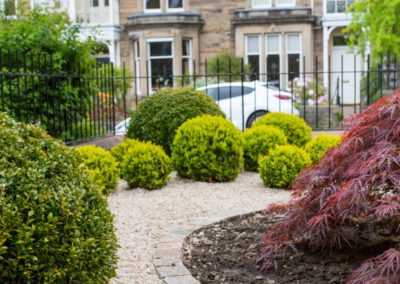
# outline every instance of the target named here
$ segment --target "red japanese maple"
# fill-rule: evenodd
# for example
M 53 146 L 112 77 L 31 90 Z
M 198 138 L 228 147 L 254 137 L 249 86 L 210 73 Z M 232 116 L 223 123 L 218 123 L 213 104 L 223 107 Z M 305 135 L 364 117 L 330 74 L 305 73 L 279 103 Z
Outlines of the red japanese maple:
M 400 283 L 400 90 L 391 96 L 383 98 L 360 114 L 344 120 L 350 129 L 344 134 L 342 142 L 337 148 L 329 150 L 319 163 L 303 171 L 292 186 L 293 192 L 291 201 L 286 205 L 287 215 L 265 234 L 262 255 L 263 269 L 279 268 L 279 264 L 283 261 L 288 250 L 295 250 L 301 246 L 321 250 L 337 250 L 350 248 L 363 249 L 382 247 L 387 249 L 380 255 L 367 261 L 353 273 L 346 282 L 350 284 L 373 283 Z M 270 211 L 283 211 L 281 206 L 272 206 Z

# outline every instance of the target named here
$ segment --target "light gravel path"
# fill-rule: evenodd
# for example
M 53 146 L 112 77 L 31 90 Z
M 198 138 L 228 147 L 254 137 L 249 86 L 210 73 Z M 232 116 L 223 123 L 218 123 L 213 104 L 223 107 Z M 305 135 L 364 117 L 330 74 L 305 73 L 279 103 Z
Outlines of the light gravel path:
M 121 247 L 118 252 L 119 260 L 117 272 L 117 277 L 112 280 L 110 284 L 121 283 L 135 283 L 146 284 L 161 283 L 157 276 L 152 263 L 157 242 L 172 228 L 178 228 L 189 221 L 207 216 L 220 215 L 225 212 L 239 209 L 254 210 L 260 210 L 265 208 L 267 204 L 284 202 L 288 200 L 290 192 L 285 190 L 269 189 L 264 187 L 258 173 L 243 172 L 234 182 L 224 183 L 212 183 L 194 182 L 178 178 L 173 175 L 168 185 L 161 190 L 147 191 L 141 189 L 127 190 L 126 182 L 121 182 L 117 191 L 108 197 L 109 208 L 115 215 L 115 222 L 118 240 Z

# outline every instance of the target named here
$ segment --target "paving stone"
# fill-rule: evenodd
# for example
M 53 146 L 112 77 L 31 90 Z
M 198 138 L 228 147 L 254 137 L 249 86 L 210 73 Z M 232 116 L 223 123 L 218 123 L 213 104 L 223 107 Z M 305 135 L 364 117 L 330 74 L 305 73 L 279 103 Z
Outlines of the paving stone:
M 157 272 L 161 278 L 163 278 L 175 276 L 180 276 L 191 275 L 190 271 L 184 266 L 181 264 L 182 265 L 173 266 L 161 267 L 157 268 Z
M 169 249 L 165 250 L 156 250 L 155 257 L 153 258 L 157 259 L 161 259 L 176 258 L 180 258 L 181 254 L 180 249 Z
M 153 261 L 153 263 L 156 269 L 159 267 L 175 266 L 183 264 L 180 258 L 167 258 L 165 259 L 157 259 Z
M 164 283 L 169 284 L 199 284 L 200 282 L 196 280 L 196 279 L 189 275 L 185 275 L 187 276 L 180 276 L 168 277 L 164 279 Z

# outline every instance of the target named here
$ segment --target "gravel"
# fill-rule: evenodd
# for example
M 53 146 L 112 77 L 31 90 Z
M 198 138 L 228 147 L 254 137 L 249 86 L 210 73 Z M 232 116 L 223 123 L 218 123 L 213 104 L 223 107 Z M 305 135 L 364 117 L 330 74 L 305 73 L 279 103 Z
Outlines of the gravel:
M 173 173 L 170 183 L 161 190 L 149 191 L 141 189 L 129 190 L 125 182 L 121 181 L 116 192 L 110 195 L 108 199 L 109 208 L 115 216 L 116 231 L 120 248 L 118 252 L 119 259 L 117 272 L 117 276 L 109 283 L 137 283 L 146 284 L 161 283 L 157 276 L 152 263 L 156 245 L 160 239 L 164 236 L 173 228 L 178 228 L 189 221 L 204 217 L 221 215 L 228 211 L 239 209 L 254 210 L 260 210 L 265 208 L 267 204 L 286 202 L 289 198 L 290 192 L 286 190 L 269 189 L 264 187 L 258 173 L 242 172 L 235 181 L 226 183 L 215 183 L 193 182 L 189 180 L 179 178 Z

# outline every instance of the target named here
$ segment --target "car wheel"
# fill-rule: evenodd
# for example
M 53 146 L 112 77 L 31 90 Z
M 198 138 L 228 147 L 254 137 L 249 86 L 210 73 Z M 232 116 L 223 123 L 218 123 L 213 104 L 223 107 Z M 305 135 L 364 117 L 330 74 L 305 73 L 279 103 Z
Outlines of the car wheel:
M 247 120 L 246 124 L 246 128 L 250 128 L 257 119 L 263 116 L 269 112 L 264 110 L 260 110 L 251 114 Z

